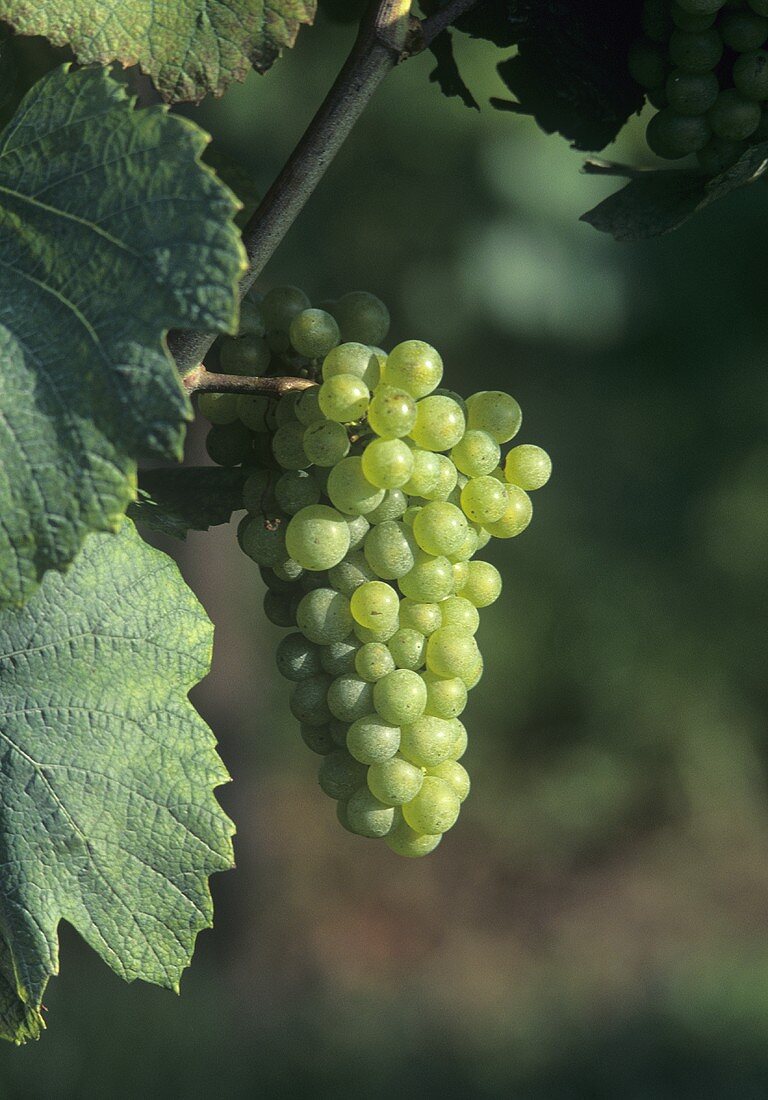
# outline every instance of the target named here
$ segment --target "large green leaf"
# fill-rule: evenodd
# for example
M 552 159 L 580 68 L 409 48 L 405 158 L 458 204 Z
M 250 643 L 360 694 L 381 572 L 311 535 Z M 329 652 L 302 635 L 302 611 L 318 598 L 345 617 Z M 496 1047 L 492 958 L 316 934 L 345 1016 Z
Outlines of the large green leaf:
M 45 985 L 58 968 L 58 922 L 67 919 L 118 974 L 176 988 L 199 930 L 211 925 L 212 908 L 207 876 L 230 867 L 232 826 L 215 799 L 213 789 L 228 779 L 210 732 L 185 695 L 209 669 L 212 633 L 210 622 L 169 557 L 145 545 L 127 520 L 117 536 L 93 535 L 66 576 L 50 573 L 25 609 L 0 613 L 0 690 L 4 708 L 0 746 L 0 1035 L 19 1041 L 37 1033 Z
M 128 514 L 135 520 L 154 530 L 184 540 L 189 530 L 206 530 L 211 527 L 229 522 L 233 512 L 243 509 L 243 487 L 250 471 L 241 467 L 182 467 L 142 471 L 139 476 L 139 498 L 129 507 Z
M 135 493 L 136 456 L 179 458 L 191 408 L 163 339 L 169 327 L 233 330 L 237 312 L 236 284 L 245 259 L 232 218 L 237 209 L 233 196 L 198 159 L 208 139 L 199 128 L 159 107 L 135 111 L 123 87 L 101 71 L 57 69 L 32 89 L 0 139 L 0 355 L 3 383 L 0 393 L 0 606 L 17 605 L 29 596 L 47 568 L 66 568 L 90 530 L 112 530 Z
M 251 65 L 263 72 L 269 68 L 283 47 L 292 46 L 301 25 L 313 22 L 317 0 L 120 0 L 0 0 L 0 16 L 22 34 L 43 35 L 58 45 L 70 45 L 80 62 L 106 64 L 115 60 L 125 65 L 139 64 L 168 102 L 199 101 L 208 91 L 220 95 L 233 80 L 243 80 Z

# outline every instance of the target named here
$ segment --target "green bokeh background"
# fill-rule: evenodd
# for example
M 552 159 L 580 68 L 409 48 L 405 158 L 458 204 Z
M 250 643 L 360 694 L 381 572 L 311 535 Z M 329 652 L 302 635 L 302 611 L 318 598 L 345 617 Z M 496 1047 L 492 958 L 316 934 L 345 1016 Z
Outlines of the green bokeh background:
M 550 1098 L 756 1098 L 768 1095 L 768 859 L 766 619 L 768 608 L 768 454 L 765 314 L 768 192 L 761 183 L 721 203 L 672 236 L 640 245 L 618 245 L 576 220 L 615 184 L 579 174 L 580 155 L 517 115 L 469 111 L 427 82 L 432 62 L 424 55 L 391 75 L 264 275 L 264 286 L 298 281 L 317 301 L 360 286 L 381 294 L 392 308 L 394 340 L 413 336 L 432 341 L 445 356 L 448 384 L 461 391 L 502 387 L 516 395 L 525 410 L 521 441 L 542 443 L 554 457 L 553 483 L 534 497 L 534 523 L 522 537 L 491 550 L 506 587 L 480 628 L 487 669 L 466 713 L 474 790 L 457 828 L 426 861 L 399 861 L 384 845 L 345 835 L 315 781 L 316 762 L 301 743 L 272 663 L 279 632 L 262 619 L 259 571 L 237 549 L 230 527 L 170 547 L 218 627 L 214 671 L 193 696 L 218 736 L 234 781 L 220 796 L 237 824 L 237 871 L 215 878 L 216 928 L 202 935 L 181 996 L 119 981 L 66 927 L 62 929 L 62 975 L 49 987 L 49 1030 L 38 1044 L 0 1050 L 0 1097 L 49 1100 L 134 1097 L 431 1096 Z M 324 94 L 348 46 L 352 28 L 321 22 L 270 72 L 191 112 L 266 188 Z M 504 92 L 494 76 L 495 53 L 480 43 L 461 46 L 462 66 L 479 100 Z M 610 155 L 647 164 L 637 122 Z M 202 455 L 202 427 L 190 433 L 190 457 Z

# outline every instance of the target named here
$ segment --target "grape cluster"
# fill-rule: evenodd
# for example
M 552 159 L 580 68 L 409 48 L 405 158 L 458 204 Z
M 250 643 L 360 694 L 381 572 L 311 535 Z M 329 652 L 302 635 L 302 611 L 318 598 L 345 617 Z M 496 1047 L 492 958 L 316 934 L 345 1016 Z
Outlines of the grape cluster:
M 703 172 L 713 176 L 730 167 L 750 144 L 768 140 L 768 0 L 645 0 L 643 11 L 643 37 L 634 43 L 629 54 L 629 69 L 634 80 L 645 89 L 650 104 L 659 109 L 649 122 L 646 134 L 648 145 L 658 156 L 675 160 L 695 153 Z
M 238 540 L 243 551 L 259 565 L 267 588 L 263 605 L 270 621 L 290 630 L 276 649 L 279 672 L 293 684 L 290 705 L 307 746 L 322 757 L 318 778 L 323 791 L 338 802 L 338 819 L 351 833 L 382 838 L 398 854 L 417 857 L 432 851 L 456 820 L 471 783 L 460 761 L 468 742 L 460 717 L 484 667 L 475 638 L 481 610 L 499 597 L 502 579 L 493 564 L 474 558 L 493 536 L 509 539 L 527 528 L 532 512 L 529 491 L 546 484 L 552 467 L 546 452 L 533 445 L 514 446 L 502 460 L 501 446 L 518 433 L 522 412 L 513 397 L 501 392 L 478 392 L 466 401 L 440 386 L 444 366 L 436 349 L 418 340 L 404 341 L 387 353 L 380 348 L 390 325 L 385 305 L 371 294 L 355 292 L 315 310 L 299 289 L 282 286 L 244 304 L 244 334 L 225 344 L 220 357 L 224 368 L 290 370 L 319 382 L 279 398 L 223 394 L 201 396 L 200 409 L 211 421 L 207 450 L 216 463 L 248 465 Z

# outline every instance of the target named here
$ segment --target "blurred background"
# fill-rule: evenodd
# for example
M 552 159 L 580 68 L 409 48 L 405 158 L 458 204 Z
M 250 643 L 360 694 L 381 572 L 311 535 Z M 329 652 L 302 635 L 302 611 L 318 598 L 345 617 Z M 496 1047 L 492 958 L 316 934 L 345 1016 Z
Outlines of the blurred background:
M 505 577 L 503 597 L 482 616 L 486 673 L 466 712 L 473 791 L 458 826 L 432 856 L 413 863 L 342 831 L 315 778 L 317 762 L 301 742 L 272 659 L 281 632 L 264 621 L 259 570 L 236 549 L 234 525 L 167 545 L 217 626 L 216 662 L 193 699 L 215 731 L 234 782 L 219 794 L 237 826 L 237 871 L 213 879 L 217 926 L 202 935 L 180 997 L 143 985 L 125 986 L 64 926 L 61 973 L 48 990 L 49 1030 L 37 1045 L 0 1049 L 0 1096 L 7 1098 L 386 1096 L 564 1098 L 765 1097 L 768 1093 L 768 848 L 766 624 L 768 609 L 768 468 L 765 257 L 768 252 L 768 190 L 760 183 L 716 205 L 674 235 L 639 246 L 615 244 L 576 219 L 616 184 L 579 174 L 581 156 L 522 117 L 463 108 L 427 82 L 432 59 L 422 55 L 390 76 L 263 277 L 263 286 L 298 282 L 316 301 L 362 287 L 383 296 L 393 315 L 392 341 L 415 336 L 435 343 L 445 358 L 447 384 L 459 390 L 507 388 L 524 406 L 522 440 L 546 446 L 556 465 L 552 484 L 534 496 L 534 524 L 490 555 Z M 354 28 L 322 19 L 272 71 L 188 112 L 266 188 L 321 99 L 348 48 Z M 493 74 L 497 53 L 483 44 L 460 43 L 461 67 L 479 101 L 504 91 Z M 646 160 L 639 121 L 608 154 L 636 164 Z M 189 455 L 202 459 L 200 425 L 190 433 Z

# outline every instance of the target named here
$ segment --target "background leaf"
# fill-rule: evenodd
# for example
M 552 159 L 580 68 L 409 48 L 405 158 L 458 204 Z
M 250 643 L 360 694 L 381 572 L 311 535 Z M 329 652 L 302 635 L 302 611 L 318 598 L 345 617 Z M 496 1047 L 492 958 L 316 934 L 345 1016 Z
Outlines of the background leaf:
M 141 471 L 139 478 L 139 498 L 130 506 L 128 514 L 135 520 L 145 524 L 150 528 L 184 540 L 189 530 L 206 530 L 210 527 L 229 522 L 233 512 L 243 508 L 242 488 L 249 472 L 242 468 L 206 467 L 185 467 Z
M 198 159 L 207 138 L 193 123 L 169 115 L 163 106 L 135 112 L 123 88 L 101 71 L 56 69 L 33 88 L 0 138 L 0 351 L 4 383 L 0 396 L 0 606 L 22 604 L 47 568 L 66 568 L 89 530 L 113 530 L 134 494 L 137 456 L 180 457 L 189 405 L 164 342 L 169 327 L 233 330 L 237 311 L 236 282 L 243 265 L 242 246 L 231 220 L 237 207 L 231 194 Z
M 176 0 L 172 3 L 157 4 L 152 0 L 123 0 L 118 6 L 109 0 L 58 0 L 54 3 L 30 3 L 26 0 L 0 0 L 0 16 L 20 34 L 45 36 L 55 45 L 70 45 L 79 62 L 106 64 L 116 60 L 126 66 L 139 63 L 167 102 L 198 101 L 210 91 L 220 96 L 232 81 L 244 79 L 251 65 L 263 72 L 269 68 L 283 47 L 293 45 L 300 25 L 313 22 L 317 0 Z
M 212 633 L 210 622 L 170 558 L 144 544 L 130 522 L 115 536 L 92 536 L 66 577 L 51 573 L 24 610 L 0 614 L 0 685 L 5 711 L 0 743 L 0 849 L 3 863 L 0 922 L 7 942 L 18 1003 L 15 1025 L 8 995 L 8 973 L 0 950 L 0 1032 L 19 1041 L 35 1031 L 46 983 L 58 970 L 58 923 L 66 919 L 119 975 L 176 988 L 199 931 L 212 923 L 208 875 L 232 866 L 232 826 L 214 798 L 213 789 L 228 779 L 210 731 L 185 696 L 209 669 Z

